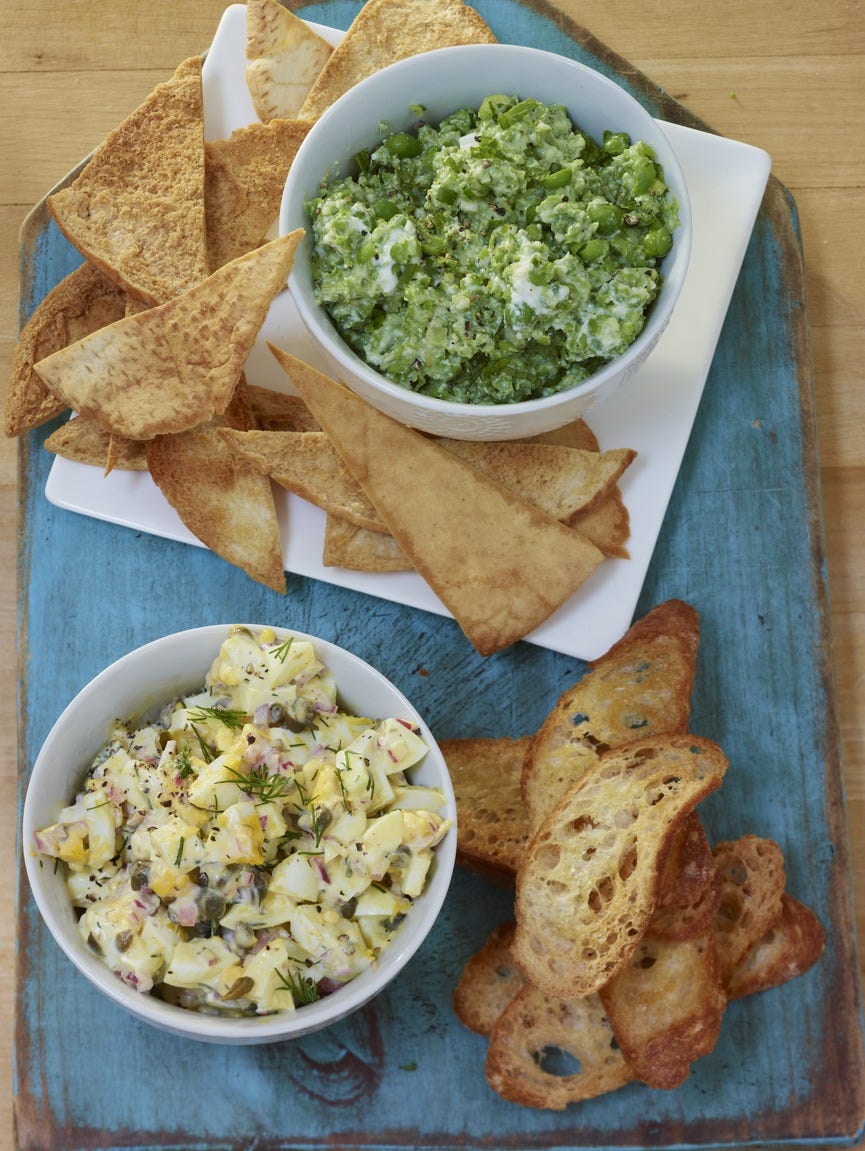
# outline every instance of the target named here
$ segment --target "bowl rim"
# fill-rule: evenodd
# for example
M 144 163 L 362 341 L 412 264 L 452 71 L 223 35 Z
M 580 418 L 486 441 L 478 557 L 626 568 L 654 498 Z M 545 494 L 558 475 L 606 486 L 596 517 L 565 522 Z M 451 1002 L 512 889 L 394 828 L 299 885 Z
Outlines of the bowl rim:
M 277 229 L 283 234 L 305 225 L 305 233 L 287 284 L 301 318 L 316 342 L 342 367 L 363 379 L 368 386 L 397 403 L 444 418 L 465 419 L 473 413 L 487 419 L 504 416 L 514 419 L 546 412 L 570 400 L 590 397 L 642 359 L 645 347 L 651 348 L 669 320 L 685 282 L 692 248 L 692 211 L 686 178 L 675 150 L 660 121 L 624 86 L 585 63 L 546 49 L 507 43 L 484 43 L 442 47 L 399 60 L 367 76 L 340 96 L 312 125 L 289 168 L 280 204 Z M 304 164 L 316 166 L 313 160 L 321 136 L 350 109 L 360 90 L 367 91 L 390 81 L 393 76 L 412 75 L 426 61 L 446 60 L 475 54 L 529 57 L 541 65 L 552 60 L 594 81 L 629 102 L 655 140 L 662 141 L 666 154 L 662 161 L 668 188 L 673 174 L 680 221 L 675 233 L 661 292 L 652 305 L 644 327 L 627 349 L 581 382 L 547 396 L 504 404 L 461 403 L 419 393 L 392 381 L 368 364 L 344 341 L 323 307 L 314 302 L 311 275 L 307 284 L 298 266 L 311 244 L 310 226 L 301 202 L 299 214 L 292 213 L 294 189 L 300 180 Z M 319 166 L 318 183 L 341 169 L 339 157 Z
M 207 1042 L 234 1044 L 259 1044 L 295 1038 L 327 1027 L 360 1008 L 396 978 L 423 943 L 438 919 L 451 883 L 456 857 L 456 801 L 445 759 L 426 722 L 405 694 L 377 668 L 346 648 L 305 631 L 279 625 L 236 622 L 205 625 L 168 633 L 126 652 L 93 676 L 72 698 L 53 723 L 36 756 L 27 782 L 20 821 L 21 847 L 31 896 L 53 940 L 80 973 L 109 999 L 139 1019 L 180 1036 Z M 378 962 L 330 995 L 292 1011 L 237 1018 L 194 1012 L 126 986 L 98 957 L 89 952 L 80 937 L 56 914 L 48 895 L 51 882 L 33 845 L 33 834 L 42 822 L 33 811 L 41 800 L 36 794 L 53 758 L 61 761 L 64 731 L 81 708 L 100 708 L 106 726 L 112 717 L 101 701 L 110 698 L 111 681 L 121 674 L 131 674 L 138 661 L 149 659 L 171 646 L 196 642 L 211 651 L 210 660 L 203 664 L 198 685 L 232 627 L 246 627 L 255 633 L 268 628 L 281 640 L 291 636 L 312 642 L 323 663 L 330 669 L 332 662 L 349 666 L 376 683 L 379 689 L 391 694 L 402 715 L 415 721 L 428 748 L 424 763 L 431 758 L 445 798 L 443 812 L 452 824 L 434 852 L 434 869 L 414 908 L 413 931 L 400 931 Z M 168 701 L 172 692 L 170 671 L 164 673 L 165 693 L 151 698 L 154 704 Z M 94 731 L 94 756 L 105 741 L 105 731 Z M 149 684 L 144 684 L 140 693 L 146 710 Z M 339 674 L 334 671 L 338 697 L 343 697 Z M 80 782 L 88 768 L 85 761 L 76 776 Z M 191 676 L 176 678 L 175 684 L 187 684 Z M 178 690 L 193 690 L 194 683 Z M 61 805 L 62 797 L 50 802 Z

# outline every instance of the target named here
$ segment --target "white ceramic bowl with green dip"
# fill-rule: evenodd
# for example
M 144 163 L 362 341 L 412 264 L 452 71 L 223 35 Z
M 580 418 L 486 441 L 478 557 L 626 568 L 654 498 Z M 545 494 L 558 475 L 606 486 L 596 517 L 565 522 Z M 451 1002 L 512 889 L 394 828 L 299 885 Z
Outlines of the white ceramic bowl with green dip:
M 534 48 L 497 44 L 446 48 L 400 61 L 362 81 L 338 100 L 312 127 L 290 169 L 281 206 L 280 231 L 306 229 L 289 284 L 302 319 L 324 352 L 332 374 L 389 416 L 432 434 L 465 439 L 508 439 L 538 434 L 563 426 L 628 382 L 662 335 L 684 284 L 691 243 L 690 205 L 682 170 L 660 124 L 620 85 L 576 61 Z M 360 183 L 339 186 L 342 176 Z

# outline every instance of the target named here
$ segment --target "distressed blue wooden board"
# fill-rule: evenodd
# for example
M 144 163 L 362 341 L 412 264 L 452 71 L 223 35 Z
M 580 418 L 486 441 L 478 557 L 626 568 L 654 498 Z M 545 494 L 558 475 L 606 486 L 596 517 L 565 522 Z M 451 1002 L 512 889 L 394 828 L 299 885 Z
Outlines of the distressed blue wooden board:
M 521 1109 L 496 1097 L 483 1080 L 484 1041 L 456 1023 L 449 1002 L 463 963 L 511 908 L 507 893 L 458 871 L 440 923 L 409 969 L 379 1001 L 325 1034 L 271 1047 L 231 1049 L 185 1042 L 150 1029 L 106 1002 L 70 967 L 45 931 L 19 874 L 18 1022 L 16 1040 L 16 1115 L 20 1148 L 276 1149 L 281 1148 L 610 1148 L 853 1143 L 861 1137 L 865 1104 L 865 1060 L 832 668 L 807 319 L 796 208 L 782 186 L 770 180 L 637 613 L 672 595 L 691 601 L 701 613 L 702 636 L 692 729 L 721 743 L 732 763 L 722 790 L 701 809 L 715 841 L 750 831 L 775 838 L 785 851 L 790 891 L 819 911 L 829 936 L 825 955 L 806 977 L 728 1008 L 718 1046 L 675 1092 L 653 1092 L 636 1084 L 560 1114 Z M 42 495 L 51 458 L 40 446 L 50 426 L 22 441 L 20 457 L 20 799 L 37 750 L 58 713 L 87 680 L 127 649 L 178 628 L 238 619 L 286 624 L 340 643 L 374 663 L 414 700 L 439 737 L 527 733 L 538 726 L 563 689 L 585 670 L 581 662 L 525 644 L 482 661 L 450 621 L 311 580 L 290 577 L 287 598 L 263 589 L 211 553 L 57 510 Z M 694 118 L 549 4 L 476 0 L 498 37 L 570 54 L 624 81 L 655 115 L 699 127 Z M 23 234 L 22 317 L 80 260 L 39 209 Z M 358 8 L 357 0 L 330 0 L 302 9 L 310 19 L 345 28 Z

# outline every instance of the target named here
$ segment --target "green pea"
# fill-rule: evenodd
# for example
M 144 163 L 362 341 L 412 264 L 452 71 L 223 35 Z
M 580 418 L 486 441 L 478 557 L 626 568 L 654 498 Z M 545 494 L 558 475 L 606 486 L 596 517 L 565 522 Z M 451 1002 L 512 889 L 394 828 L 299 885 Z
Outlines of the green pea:
M 610 235 L 620 227 L 623 215 L 621 210 L 617 205 L 602 201 L 590 203 L 587 209 L 587 215 L 590 221 L 597 225 L 597 232 L 602 235 Z
M 444 237 L 436 235 L 430 235 L 421 242 L 421 248 L 424 254 L 434 256 L 439 255 L 445 250 L 446 244 Z
M 630 143 L 630 137 L 625 133 L 604 131 L 603 138 L 603 147 L 604 151 L 613 156 L 619 155 L 629 147 Z
M 609 245 L 606 241 L 598 237 L 594 237 L 586 242 L 581 248 L 579 253 L 584 263 L 589 263 L 603 258 L 607 253 Z
M 530 240 L 539 241 L 543 239 L 543 229 L 541 224 L 533 221 L 526 226 L 525 233 Z
M 399 132 L 389 137 L 385 142 L 385 146 L 392 155 L 402 159 L 415 157 L 421 153 L 423 149 L 421 142 L 418 138 L 407 133 Z
M 648 231 L 643 238 L 643 246 L 647 256 L 660 258 L 666 255 L 672 247 L 672 235 L 665 226 L 661 225 Z
M 610 239 L 610 245 L 621 258 L 624 263 L 631 265 L 639 264 L 643 262 L 645 255 L 640 238 L 624 233 L 618 233 Z
M 436 197 L 439 202 L 452 206 L 456 204 L 459 198 L 457 191 L 449 187 L 440 187 L 437 192 Z
M 571 182 L 572 174 L 571 169 L 567 168 L 561 168 L 545 176 L 541 181 L 542 185 L 548 190 L 553 190 L 562 188 L 566 186 Z
M 639 195 L 649 191 L 656 177 L 655 166 L 653 162 L 648 156 L 639 155 L 635 157 L 633 165 L 623 173 L 622 178 L 623 185 L 634 195 Z

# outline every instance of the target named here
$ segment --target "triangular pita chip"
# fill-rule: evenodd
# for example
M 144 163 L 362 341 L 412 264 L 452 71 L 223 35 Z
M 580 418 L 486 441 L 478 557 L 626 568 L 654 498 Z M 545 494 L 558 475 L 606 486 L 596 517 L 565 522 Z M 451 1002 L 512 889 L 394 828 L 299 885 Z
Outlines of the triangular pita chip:
M 630 518 L 629 513 L 618 488 L 614 488 L 601 500 L 586 511 L 575 512 L 566 522 L 573 528 L 594 542 L 606 556 L 626 559 L 630 556 L 626 545 L 630 535 Z
M 378 573 L 392 571 L 412 571 L 412 564 L 391 534 L 360 527 L 338 516 L 326 514 L 322 562 L 324 566 L 340 567 L 350 570 Z
M 16 436 L 42 424 L 63 412 L 67 405 L 47 390 L 42 380 L 34 370 L 34 363 L 124 316 L 127 294 L 90 262 L 85 262 L 61 281 L 44 297 L 22 329 L 13 355 L 12 368 L 5 401 L 5 431 L 7 436 Z
M 249 384 L 248 388 L 249 396 L 255 415 L 255 426 L 261 429 L 276 431 L 308 431 L 321 430 L 304 402 L 300 397 L 291 393 L 278 391 L 257 385 Z
M 319 507 L 348 519 L 354 524 L 376 531 L 386 530 L 386 525 L 335 449 L 329 437 L 323 432 L 278 432 L 255 430 L 243 432 L 223 430 L 222 434 L 229 444 L 253 466 L 280 485 Z
M 108 433 L 94 420 L 86 416 L 73 416 L 48 436 L 44 444 L 46 449 L 68 460 L 102 468 L 106 470 L 117 468 L 123 470 L 147 470 L 147 465 L 144 444 Z
M 190 429 L 225 410 L 274 295 L 285 286 L 302 230 L 297 230 L 250 252 L 213 273 L 207 280 L 158 308 L 122 319 L 37 363 L 36 369 L 46 386 L 72 409 L 92 416 L 108 431 L 139 440 Z
M 442 438 L 436 441 L 447 450 L 555 518 L 564 520 L 575 512 L 592 506 L 610 489 L 636 454 L 629 449 L 616 449 L 602 454 L 545 443 L 460 441 Z M 380 532 L 388 528 L 325 434 L 256 431 L 227 434 L 238 451 L 277 483 L 305 499 L 361 527 Z
M 247 573 L 253 579 L 283 594 L 286 589 L 280 534 L 270 481 L 235 453 L 219 434 L 218 427 L 223 424 L 239 428 L 248 428 L 252 417 L 245 380 L 242 376 L 231 404 L 224 415 L 209 425 L 176 435 L 161 436 L 149 441 L 146 448 L 148 465 L 154 481 L 190 531 L 212 551 Z
M 301 118 L 316 119 L 338 98 L 363 79 L 396 61 L 431 50 L 458 45 L 496 42 L 495 36 L 479 14 L 460 0 L 367 0 L 314 83 L 298 114 Z
M 75 247 L 119 284 L 151 304 L 163 303 L 206 277 L 208 270 L 205 234 L 203 116 L 200 57 L 192 57 L 181 64 L 171 79 L 157 87 L 148 98 L 102 142 L 74 183 L 48 197 L 48 206 L 59 228 Z
M 311 122 L 294 120 L 275 120 L 267 125 L 254 124 L 238 129 L 228 138 L 210 141 L 205 146 L 205 196 L 208 252 L 211 271 L 262 244 L 271 225 L 277 217 L 287 173 L 300 145 L 311 126 Z
M 456 619 L 473 646 L 482 656 L 498 651 L 531 632 L 578 590 L 603 559 L 601 552 L 587 540 L 463 462 L 436 443 L 378 411 L 348 389 L 271 345 L 271 350 L 417 570 Z
M 246 7 L 246 81 L 255 109 L 261 121 L 268 122 L 275 118 L 290 118 L 296 116 L 310 89 L 333 51 L 332 46 L 309 27 L 306 23 L 276 0 L 248 0 Z
M 489 475 L 517 494 L 540 507 L 555 518 L 564 520 L 597 504 L 615 484 L 637 455 L 633 450 L 624 448 L 598 452 L 543 442 L 475 441 L 441 440 L 442 445 L 467 463 Z
M 595 434 L 586 422 L 580 418 L 559 428 L 542 433 L 530 438 L 530 442 L 537 442 L 559 444 L 570 447 L 596 452 L 600 450 L 599 442 Z

